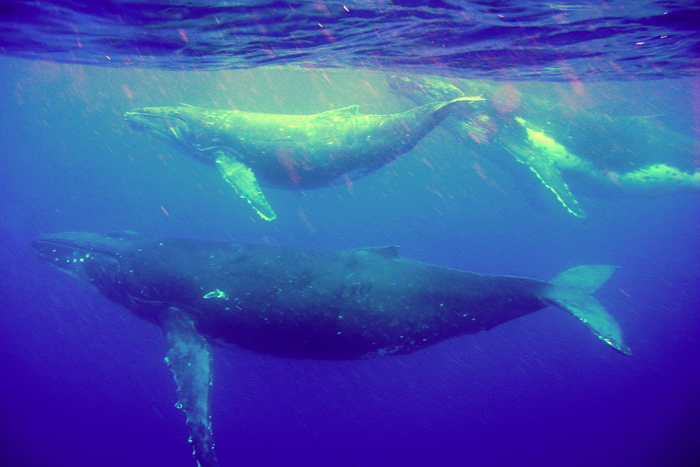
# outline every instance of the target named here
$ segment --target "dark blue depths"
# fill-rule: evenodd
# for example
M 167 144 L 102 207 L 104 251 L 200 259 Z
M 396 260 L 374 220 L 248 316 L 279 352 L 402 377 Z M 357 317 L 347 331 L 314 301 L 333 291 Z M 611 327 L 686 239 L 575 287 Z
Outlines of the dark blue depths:
M 0 190 L 0 348 L 2 363 L 0 438 L 7 466 L 192 466 L 183 414 L 175 408 L 174 381 L 162 360 L 168 348 L 158 328 L 135 317 L 82 284 L 39 263 L 27 243 L 40 234 L 69 230 L 107 231 L 130 230 L 151 234 L 334 250 L 364 246 L 402 245 L 402 256 L 464 270 L 547 279 L 572 266 L 591 263 L 618 264 L 621 268 L 596 295 L 620 323 L 634 355 L 630 359 L 610 350 L 568 314 L 552 307 L 480 334 L 458 338 L 411 355 L 365 361 L 304 361 L 269 357 L 215 345 L 212 408 L 218 455 L 222 465 L 273 466 L 439 465 L 444 466 L 685 466 L 698 465 L 699 365 L 698 195 L 641 198 L 579 197 L 590 217 L 577 220 L 546 200 L 535 203 L 516 191 L 510 175 L 463 149 L 438 128 L 412 152 L 370 176 L 347 185 L 300 193 L 267 189 L 266 194 L 280 216 L 273 224 L 256 219 L 214 171 L 127 127 L 120 116 L 132 107 L 178 103 L 276 113 L 312 113 L 359 103 L 367 114 L 406 110 L 411 104 L 391 98 L 381 74 L 340 72 L 243 71 L 211 73 L 103 69 L 6 59 L 2 60 Z M 697 125 L 700 91 L 692 81 L 583 84 L 583 96 L 568 84 L 549 84 L 541 91 L 553 98 L 585 100 L 599 109 L 637 114 L 666 114 L 666 124 L 690 134 Z

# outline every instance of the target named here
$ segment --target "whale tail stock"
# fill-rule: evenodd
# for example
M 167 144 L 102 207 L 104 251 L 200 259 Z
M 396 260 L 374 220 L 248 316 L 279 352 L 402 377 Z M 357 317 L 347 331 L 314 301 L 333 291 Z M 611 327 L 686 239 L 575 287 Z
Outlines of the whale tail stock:
M 570 269 L 558 275 L 549 282 L 551 286 L 542 296 L 548 302 L 564 309 L 572 314 L 580 320 L 597 336 L 606 343 L 625 355 L 631 355 L 631 349 L 623 342 L 622 335 L 619 325 L 598 300 L 590 295 L 609 279 L 616 267 L 608 265 L 585 265 Z
M 441 111 L 443 108 L 447 108 L 452 107 L 453 104 L 465 102 L 470 103 L 487 100 L 480 96 L 461 96 L 450 100 L 442 101 L 436 101 L 431 103 L 425 104 L 418 108 L 425 107 L 429 108 L 434 107 L 437 112 Z

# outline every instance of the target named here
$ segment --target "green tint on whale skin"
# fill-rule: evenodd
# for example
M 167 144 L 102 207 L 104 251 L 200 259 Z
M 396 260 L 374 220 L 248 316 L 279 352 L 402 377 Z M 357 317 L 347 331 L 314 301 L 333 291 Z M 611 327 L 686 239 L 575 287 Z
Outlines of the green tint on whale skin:
M 260 187 L 260 181 L 276 188 L 295 190 L 315 189 L 329 186 L 342 177 L 363 177 L 414 148 L 417 143 L 445 119 L 455 104 L 468 104 L 482 98 L 462 96 L 453 100 L 429 103 L 402 113 L 383 115 L 361 114 L 357 105 L 310 115 L 286 115 L 227 110 L 208 109 L 185 105 L 136 109 L 125 113 L 125 118 L 134 130 L 147 132 L 197 160 L 217 166 L 223 177 L 235 190 L 240 197 L 246 200 L 261 218 L 272 221 L 277 216 Z
M 442 100 L 468 94 L 478 94 L 486 98 L 482 101 L 453 112 L 443 125 L 460 143 L 486 157 L 507 172 L 518 173 L 517 165 L 523 165 L 570 214 L 584 219 L 587 215 L 566 181 L 576 181 L 595 187 L 604 193 L 617 192 L 641 196 L 652 196 L 683 192 L 698 192 L 700 188 L 700 173 L 695 156 L 697 152 L 694 137 L 668 129 L 656 116 L 615 116 L 573 107 L 518 90 L 514 84 L 474 80 L 447 80 L 437 77 L 414 75 L 393 75 L 388 77 L 389 88 L 396 94 L 418 104 Z

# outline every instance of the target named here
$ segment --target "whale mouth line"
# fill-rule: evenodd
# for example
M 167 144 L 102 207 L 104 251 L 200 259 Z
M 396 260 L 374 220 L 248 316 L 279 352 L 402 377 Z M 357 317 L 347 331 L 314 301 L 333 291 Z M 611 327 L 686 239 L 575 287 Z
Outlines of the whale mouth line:
M 48 239 L 38 239 L 30 242 L 31 247 L 36 251 L 39 256 L 44 259 L 55 261 L 62 258 L 76 258 L 81 257 L 85 259 L 98 256 L 107 256 L 119 262 L 119 255 L 110 250 L 106 247 L 102 248 L 98 245 L 82 246 L 75 242 L 46 238 Z
M 171 128 L 171 131 L 176 131 L 175 129 L 183 126 L 187 126 L 186 122 L 179 116 L 139 111 L 131 111 L 125 112 L 124 116 L 131 128 L 137 131 L 145 131 L 149 130 L 156 131 L 165 127 Z M 167 124 L 161 121 L 159 120 L 165 120 Z
M 131 128 L 137 131 L 146 132 L 151 132 L 157 137 L 166 143 L 171 144 L 187 153 L 191 153 L 194 156 L 201 156 L 204 151 L 197 146 L 190 138 L 188 123 L 180 115 L 170 115 L 162 113 L 152 112 L 138 110 L 134 111 L 125 112 L 124 116 Z
M 174 119 L 182 121 L 183 120 L 181 117 L 172 115 L 167 115 L 160 113 L 151 112 L 137 111 L 127 111 L 124 116 L 128 119 L 133 116 L 139 116 L 152 117 L 170 119 Z

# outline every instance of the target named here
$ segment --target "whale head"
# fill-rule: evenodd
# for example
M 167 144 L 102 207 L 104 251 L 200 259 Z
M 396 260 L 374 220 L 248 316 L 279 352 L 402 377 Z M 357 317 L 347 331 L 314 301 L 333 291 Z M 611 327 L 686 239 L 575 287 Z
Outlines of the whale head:
M 66 232 L 44 236 L 30 243 L 36 253 L 42 260 L 64 272 L 90 283 L 106 280 L 111 280 L 122 272 L 122 258 L 124 253 L 132 243 L 134 233 L 127 232 L 110 234 L 101 234 L 82 232 Z
M 178 260 L 161 251 L 172 251 L 177 240 L 144 236 L 131 232 L 110 233 L 106 234 L 83 232 L 64 232 L 43 236 L 31 242 L 32 247 L 40 259 L 66 273 L 96 288 L 109 299 L 132 310 L 136 315 L 160 325 L 163 311 L 182 302 L 187 302 L 199 296 L 199 292 L 180 267 Z
M 170 138 L 187 129 L 187 123 L 185 115 L 181 115 L 180 106 L 172 107 L 148 107 L 140 108 L 125 112 L 124 116 L 132 129 L 139 131 L 146 131 L 162 138 Z
M 177 106 L 163 107 L 144 107 L 125 112 L 124 116 L 131 128 L 137 131 L 147 132 L 164 142 L 189 155 L 208 163 L 214 163 L 214 154 L 219 148 L 212 143 L 211 134 L 211 128 L 217 117 L 203 114 L 203 109 L 196 107 L 182 104 Z M 205 117 L 212 117 L 213 120 Z

